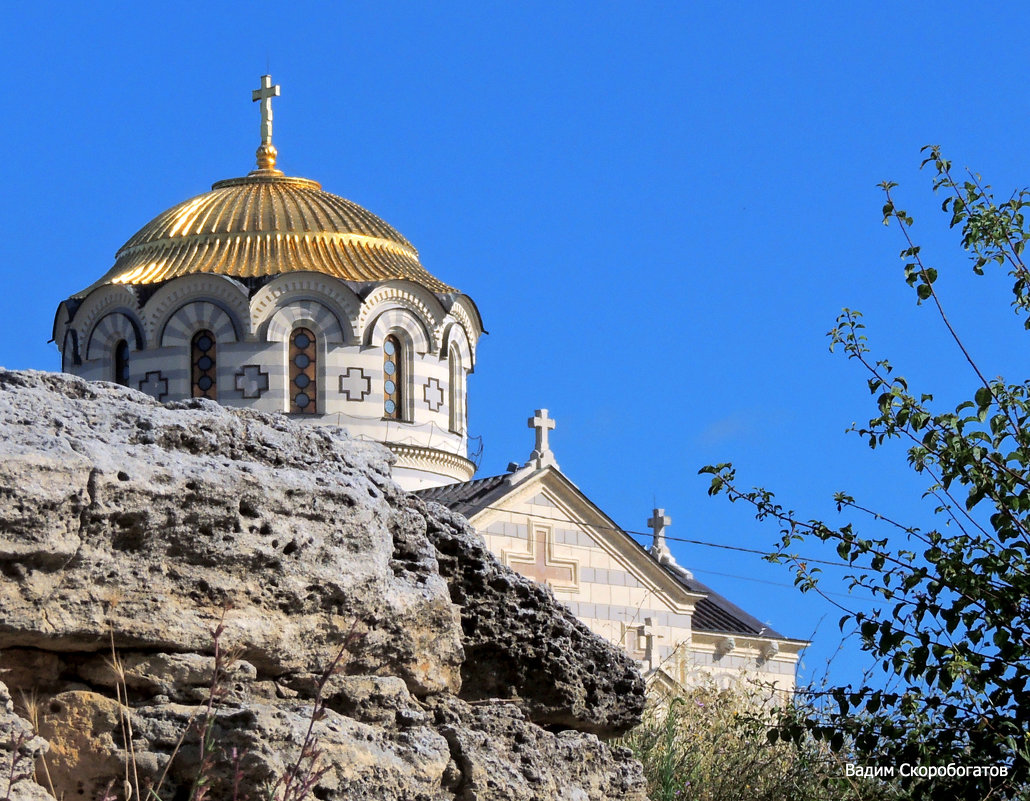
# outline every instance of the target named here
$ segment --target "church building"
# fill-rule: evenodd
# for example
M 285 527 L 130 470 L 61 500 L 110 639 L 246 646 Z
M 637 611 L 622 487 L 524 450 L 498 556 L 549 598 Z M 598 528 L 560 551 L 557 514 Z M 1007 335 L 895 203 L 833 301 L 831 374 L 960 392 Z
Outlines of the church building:
M 121 246 L 108 273 L 58 305 L 53 336 L 62 354 L 62 370 L 92 380 L 113 381 L 145 392 L 164 402 L 200 396 L 230 406 L 283 413 L 308 424 L 342 427 L 352 437 L 380 441 L 396 455 L 393 476 L 401 486 L 464 514 L 501 560 L 517 571 L 545 583 L 594 631 L 628 650 L 654 682 L 671 687 L 690 683 L 700 670 L 728 681 L 746 671 L 786 692 L 792 691 L 797 660 L 807 642 L 785 638 L 700 582 L 674 561 L 663 538 L 670 520 L 660 508 L 652 514 L 653 544 L 645 550 L 560 471 L 548 440 L 555 423 L 542 408 L 528 422 L 537 434 L 530 460 L 501 476 L 473 479 L 476 465 L 468 458 L 467 381 L 473 371 L 483 324 L 473 299 L 427 272 L 414 246 L 395 229 L 357 204 L 323 190 L 315 180 L 287 176 L 276 168 L 277 152 L 272 142 L 272 99 L 281 91 L 266 74 L 252 96 L 261 107 L 261 136 L 256 168 L 245 176 L 216 182 L 211 189 L 158 215 Z

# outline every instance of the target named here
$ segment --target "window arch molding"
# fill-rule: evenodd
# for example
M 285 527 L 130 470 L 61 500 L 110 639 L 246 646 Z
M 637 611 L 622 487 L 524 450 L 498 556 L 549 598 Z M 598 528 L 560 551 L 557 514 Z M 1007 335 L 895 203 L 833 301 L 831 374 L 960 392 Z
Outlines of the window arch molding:
M 426 288 L 407 281 L 389 281 L 373 290 L 363 301 L 356 324 L 357 330 L 361 332 L 361 339 L 366 344 L 371 344 L 380 320 L 384 315 L 405 314 L 423 329 L 423 333 L 428 343 L 424 349 L 418 344 L 419 352 L 435 351 L 440 345 L 435 335 L 447 314 L 438 298 Z M 393 326 L 396 318 L 392 317 L 389 326 Z
M 89 335 L 86 348 L 86 360 L 110 358 L 115 344 L 120 340 L 124 340 L 128 343 L 130 350 L 140 351 L 144 349 L 144 343 L 139 322 L 131 317 L 126 312 L 119 310 L 110 313 L 100 319 L 93 327 Z
M 344 331 L 337 316 L 327 307 L 316 301 L 302 301 L 298 300 L 280 308 L 270 317 L 265 330 L 265 339 L 270 342 L 286 342 L 296 327 L 301 326 L 310 328 L 324 348 L 328 344 L 345 344 L 346 340 Z
M 423 323 L 415 314 L 406 309 L 391 309 L 378 316 L 366 332 L 366 344 L 381 348 L 387 336 L 391 334 L 400 334 L 413 352 L 422 355 L 433 352 L 431 337 Z
M 322 332 L 330 344 L 349 344 L 358 341 L 355 323 L 359 313 L 361 302 L 355 293 L 340 280 L 324 275 L 308 273 L 290 273 L 276 278 L 256 292 L 250 302 L 251 329 L 268 340 L 276 333 L 272 321 L 283 309 L 295 306 L 311 308 L 316 304 L 325 308 L 340 328 L 339 340 L 335 340 L 327 317 Z
M 208 329 L 214 336 L 218 344 L 239 342 L 238 336 L 237 323 L 229 313 L 218 304 L 208 301 L 194 300 L 183 304 L 172 313 L 161 329 L 159 340 L 161 347 L 179 347 L 190 346 L 197 332 Z
M 68 324 L 80 331 L 81 343 L 85 344 L 88 360 L 88 349 L 93 330 L 97 329 L 103 319 L 111 314 L 122 314 L 132 321 L 137 327 L 136 337 L 141 350 L 146 330 L 142 323 L 142 315 L 137 299 L 130 288 L 124 285 L 105 285 L 89 293 L 75 312 Z M 106 348 L 112 343 L 103 341 L 101 347 Z
M 235 342 L 249 334 L 249 315 L 248 292 L 246 287 L 231 277 L 211 274 L 194 274 L 179 277 L 156 290 L 143 306 L 142 314 L 148 339 L 156 343 L 160 342 L 174 329 L 172 318 L 182 318 L 183 310 L 195 303 L 209 303 L 222 310 L 231 320 L 234 331 Z M 217 331 L 218 325 L 210 316 L 207 321 Z M 219 336 L 219 342 L 225 341 Z

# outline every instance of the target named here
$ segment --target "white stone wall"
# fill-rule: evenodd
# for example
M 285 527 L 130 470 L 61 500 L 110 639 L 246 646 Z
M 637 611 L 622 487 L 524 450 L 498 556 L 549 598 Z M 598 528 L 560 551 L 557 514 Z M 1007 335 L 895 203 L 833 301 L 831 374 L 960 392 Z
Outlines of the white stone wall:
M 474 368 L 475 346 L 481 331 L 474 306 L 463 295 L 441 299 L 417 284 L 397 280 L 375 286 L 362 299 L 341 281 L 320 274 L 298 273 L 278 277 L 250 296 L 243 284 L 225 276 L 191 275 L 168 282 L 140 304 L 138 291 L 123 286 L 106 286 L 92 292 L 67 320 L 68 306 L 62 303 L 55 326 L 55 341 L 61 343 L 64 370 L 90 380 L 114 380 L 114 348 L 121 339 L 129 343 L 129 385 L 165 402 L 191 397 L 191 341 L 199 330 L 211 330 L 216 338 L 217 400 L 226 405 L 271 412 L 289 412 L 289 339 L 294 327 L 306 327 L 315 334 L 317 358 L 317 414 L 297 414 L 297 419 L 314 424 L 342 426 L 355 437 L 420 449 L 416 455 L 399 457 L 397 479 L 410 490 L 468 479 L 466 427 L 455 425 L 451 404 L 460 404 L 460 418 L 464 420 L 467 376 Z M 404 353 L 402 420 L 384 419 L 383 341 L 391 334 L 400 339 Z M 460 361 L 460 367 L 452 370 L 451 357 Z
M 497 508 L 482 510 L 473 519 L 493 553 L 518 572 L 551 585 L 556 597 L 566 603 L 577 617 L 599 635 L 619 645 L 647 671 L 659 667 L 682 684 L 690 684 L 702 672 L 737 679 L 744 671 L 784 692 L 792 692 L 799 648 L 780 644 L 776 654 L 770 654 L 768 639 L 736 637 L 732 651 L 718 654 L 724 636 L 692 631 L 692 604 L 673 602 L 665 591 L 647 581 L 639 566 L 605 542 L 605 532 L 586 524 L 553 493 L 540 489 L 522 498 L 507 496 Z M 641 551 L 634 558 L 651 559 Z

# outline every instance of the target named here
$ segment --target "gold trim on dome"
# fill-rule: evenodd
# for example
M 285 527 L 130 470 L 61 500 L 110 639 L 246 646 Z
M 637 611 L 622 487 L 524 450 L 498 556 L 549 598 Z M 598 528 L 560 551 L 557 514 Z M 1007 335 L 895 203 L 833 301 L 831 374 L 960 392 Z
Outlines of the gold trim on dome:
M 74 297 L 81 297 L 103 284 L 152 284 L 189 274 L 208 273 L 243 278 L 312 271 L 355 282 L 376 282 L 396 279 L 413 281 L 434 292 L 446 293 L 456 291 L 426 272 L 413 245 L 383 220 L 355 203 L 322 190 L 318 181 L 288 177 L 274 170 L 256 170 L 248 176 L 216 182 L 210 192 L 194 197 L 160 214 L 140 230 L 117 252 L 115 265 L 101 279 Z

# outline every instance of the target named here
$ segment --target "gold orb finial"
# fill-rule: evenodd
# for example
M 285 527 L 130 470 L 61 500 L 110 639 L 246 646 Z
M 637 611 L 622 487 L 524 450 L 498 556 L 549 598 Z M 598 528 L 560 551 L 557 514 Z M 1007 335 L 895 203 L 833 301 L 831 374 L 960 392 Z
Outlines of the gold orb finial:
M 277 158 L 277 149 L 270 143 L 264 143 L 257 148 L 256 154 L 258 169 L 263 170 L 274 170 Z

